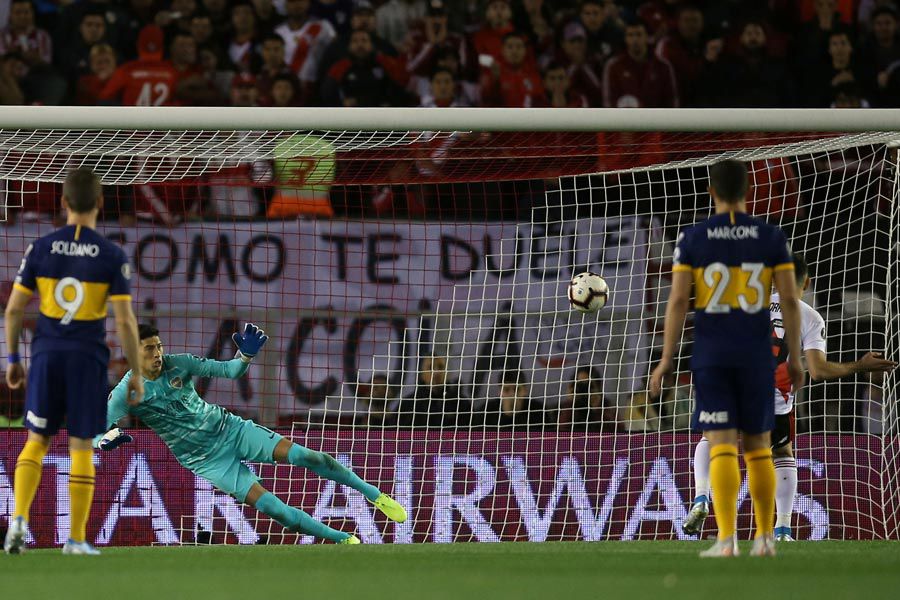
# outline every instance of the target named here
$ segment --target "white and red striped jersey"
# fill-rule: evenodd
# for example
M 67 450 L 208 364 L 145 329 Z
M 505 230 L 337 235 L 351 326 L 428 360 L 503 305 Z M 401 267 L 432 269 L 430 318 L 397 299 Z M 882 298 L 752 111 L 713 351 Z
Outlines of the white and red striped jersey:
M 772 348 L 776 361 L 775 386 L 775 415 L 789 414 L 793 408 L 794 394 L 787 368 L 788 351 L 784 336 L 783 320 L 779 296 L 777 292 L 773 292 L 770 301 L 770 315 L 772 327 Z M 826 330 L 824 318 L 812 307 L 801 299 L 800 303 L 801 325 L 800 337 L 802 351 L 818 350 L 826 353 L 827 347 L 825 338 Z
M 274 33 L 282 37 L 285 43 L 285 60 L 301 81 L 312 82 L 317 80 L 319 65 L 321 58 L 327 47 L 336 37 L 336 32 L 333 26 L 328 21 L 316 19 L 309 19 L 299 29 L 293 30 L 286 21 L 274 29 Z
M 0 56 L 12 51 L 17 51 L 23 54 L 36 51 L 43 63 L 50 63 L 52 59 L 52 41 L 48 32 L 39 28 L 33 27 L 29 32 L 20 34 L 13 33 L 9 28 L 5 28 L 0 35 Z

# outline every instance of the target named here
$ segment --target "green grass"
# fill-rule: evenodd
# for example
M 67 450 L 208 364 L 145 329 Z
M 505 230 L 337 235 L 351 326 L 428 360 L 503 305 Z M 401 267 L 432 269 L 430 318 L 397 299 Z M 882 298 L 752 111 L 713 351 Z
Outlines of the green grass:
M 0 555 L 0 587 L 8 598 L 113 598 L 122 600 L 187 598 L 193 600 L 229 598 L 262 599 L 275 594 L 280 598 L 432 599 L 531 598 L 575 600 L 579 598 L 652 598 L 661 600 L 710 598 L 735 599 L 808 598 L 818 600 L 864 597 L 868 600 L 900 597 L 900 542 L 827 542 L 780 544 L 777 559 L 750 558 L 745 555 L 735 559 L 698 559 L 697 552 L 708 544 L 692 542 L 602 542 L 598 543 L 531 543 L 371 546 L 234 546 L 165 548 L 153 547 L 104 549 L 101 557 L 62 556 L 58 550 L 31 551 L 19 556 Z

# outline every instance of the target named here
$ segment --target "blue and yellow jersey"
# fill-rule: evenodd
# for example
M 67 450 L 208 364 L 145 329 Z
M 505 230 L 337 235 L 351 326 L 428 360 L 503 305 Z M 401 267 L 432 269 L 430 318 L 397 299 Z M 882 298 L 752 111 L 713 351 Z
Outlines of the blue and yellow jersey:
M 90 228 L 72 225 L 64 227 L 37 240 L 27 248 L 14 283 L 14 288 L 28 294 L 38 293 L 40 299 L 39 316 L 31 351 L 32 356 L 51 350 L 69 350 L 89 353 L 106 364 L 109 359 L 105 324 L 108 300 L 130 299 L 130 267 L 127 257 L 121 248 Z
M 743 213 L 732 212 L 716 215 L 689 228 L 680 234 L 675 252 L 673 272 L 691 272 L 695 299 L 694 341 L 692 368 L 714 366 L 751 366 L 755 364 L 772 363 L 769 304 L 774 272 L 781 270 L 793 270 L 791 252 L 784 234 L 780 229 Z

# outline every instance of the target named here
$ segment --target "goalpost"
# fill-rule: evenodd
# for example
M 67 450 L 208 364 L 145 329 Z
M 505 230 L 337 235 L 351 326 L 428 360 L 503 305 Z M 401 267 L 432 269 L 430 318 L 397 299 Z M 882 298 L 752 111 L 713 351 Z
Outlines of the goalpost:
M 138 319 L 156 321 L 168 351 L 230 358 L 230 333 L 247 320 L 260 324 L 272 337 L 245 381 L 196 381 L 201 395 L 312 447 L 329 452 L 406 505 L 411 520 L 390 525 L 373 513 L 362 496 L 296 468 L 257 465 L 263 484 L 287 501 L 369 543 L 639 539 L 689 539 L 680 530 L 693 495 L 689 327 L 682 343 L 677 372 L 660 400 L 646 398 L 646 379 L 658 358 L 674 241 L 679 230 L 709 215 L 708 165 L 727 157 L 746 161 L 752 173 L 750 211 L 784 227 L 793 247 L 811 263 L 812 288 L 803 297 L 826 318 L 829 360 L 855 360 L 870 349 L 898 357 L 898 155 L 900 113 L 875 110 L 358 109 L 189 109 L 4 107 L 0 120 L 0 282 L 11 282 L 28 242 L 52 230 L 60 184 L 69 168 L 91 165 L 106 183 L 104 233 L 123 245 L 132 260 Z M 808 384 L 798 399 L 795 453 L 801 473 L 793 526 L 800 539 L 900 538 L 900 416 L 896 403 L 896 375 Z M 100 543 L 308 543 L 183 472 L 154 435 L 135 428 L 136 444 L 98 459 L 98 492 L 88 536 Z M 601 274 L 611 286 L 609 304 L 595 316 L 570 311 L 565 292 L 570 277 L 587 269 Z M 42 487 L 32 520 L 36 544 L 48 546 L 64 534 L 65 498 Z M 0 428 L 0 524 L 12 509 L 11 479 L 22 430 Z M 0 417 L 20 417 L 21 398 L 1 388 Z M 64 453 L 50 453 L 57 486 L 64 491 L 68 465 Z M 744 482 L 738 532 L 747 537 L 752 517 Z M 122 374 L 121 352 L 114 348 L 111 378 Z

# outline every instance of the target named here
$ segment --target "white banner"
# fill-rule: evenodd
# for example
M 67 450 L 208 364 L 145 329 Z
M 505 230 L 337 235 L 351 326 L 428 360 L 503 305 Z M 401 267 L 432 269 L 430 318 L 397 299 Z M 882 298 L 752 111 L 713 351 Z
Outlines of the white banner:
M 556 404 L 577 366 L 592 365 L 603 375 L 606 391 L 622 402 L 646 375 L 648 358 L 643 327 L 648 232 L 633 217 L 548 224 L 322 221 L 186 224 L 176 228 L 100 226 L 101 233 L 122 244 L 134 265 L 133 290 L 138 318 L 155 321 L 169 352 L 186 352 L 223 358 L 234 355 L 230 333 L 248 319 L 261 324 L 272 337 L 248 379 L 238 382 L 201 383 L 206 398 L 253 417 L 263 407 L 265 420 L 329 403 L 329 408 L 352 410 L 356 381 L 369 381 L 372 372 L 384 372 L 408 394 L 415 384 L 418 352 L 446 353 L 462 384 L 476 400 L 494 396 L 495 373 L 484 371 L 491 355 L 511 356 L 532 382 L 532 395 Z M 573 274 L 586 270 L 600 272 L 612 288 L 609 306 L 598 315 L 584 316 L 569 310 L 565 289 Z M 0 244 L 2 279 L 11 281 L 27 244 L 52 230 L 48 224 L 26 224 L 5 229 Z

